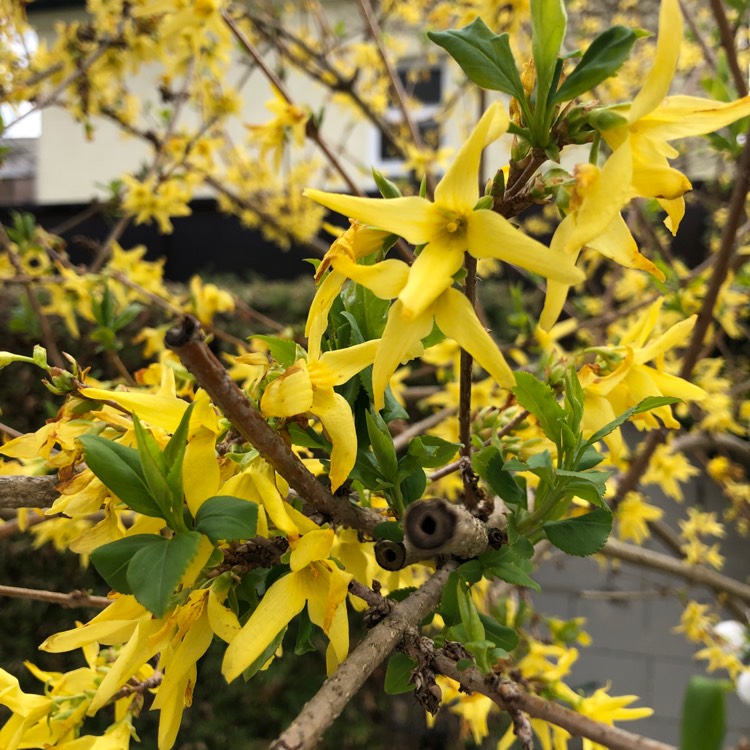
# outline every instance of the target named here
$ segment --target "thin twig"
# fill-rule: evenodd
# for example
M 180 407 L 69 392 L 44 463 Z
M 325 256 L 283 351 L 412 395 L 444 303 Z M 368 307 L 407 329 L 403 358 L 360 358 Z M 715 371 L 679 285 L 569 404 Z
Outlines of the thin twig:
M 471 436 L 471 418 L 472 380 L 473 358 L 469 352 L 462 348 L 460 352 L 459 399 L 459 440 L 462 444 L 460 451 L 461 456 L 470 464 L 472 451 Z M 464 253 L 464 264 L 466 271 L 466 276 L 464 284 L 464 294 L 474 308 L 476 300 L 477 261 L 470 253 Z M 474 488 L 470 479 L 471 474 L 467 471 L 462 471 L 464 504 L 471 511 L 476 510 L 479 500 L 475 495 Z
M 24 288 L 30 305 L 38 323 L 43 344 L 53 364 L 63 370 L 66 366 L 66 362 L 58 348 L 52 328 L 47 317 L 43 311 L 35 291 L 32 287 L 32 283 L 25 283 Z M 25 275 L 24 269 L 20 259 L 10 240 L 4 227 L 0 223 L 0 245 L 6 250 L 9 259 L 17 274 L 21 276 Z
M 428 430 L 438 425 L 446 419 L 454 415 L 457 411 L 456 407 L 446 407 L 417 422 L 412 423 L 409 427 L 399 434 L 393 439 L 394 447 L 397 452 L 406 448 L 411 440 L 416 437 L 423 434 Z
M 456 660 L 439 649 L 431 661 L 437 671 L 457 681 L 467 690 L 484 694 L 495 702 L 502 709 L 508 711 L 519 710 L 527 713 L 530 717 L 540 719 L 565 729 L 573 735 L 587 738 L 611 750 L 677 750 L 672 746 L 635 734 L 625 730 L 598 722 L 561 705 L 526 692 L 509 680 L 503 680 L 494 674 L 484 677 L 475 666 L 459 672 Z
M 57 604 L 69 608 L 80 607 L 105 608 L 112 602 L 105 597 L 94 596 L 82 591 L 77 591 L 70 593 L 65 593 L 19 587 L 0 585 L 0 596 L 25 599 Z
M 695 584 L 707 586 L 717 591 L 732 595 L 750 605 L 750 585 L 729 577 L 700 565 L 691 565 L 666 554 L 610 539 L 599 552 L 605 556 L 626 561 L 674 575 Z
M 745 97 L 748 93 L 748 86 L 739 64 L 737 57 L 734 35 L 730 26 L 721 0 L 710 0 L 711 8 L 719 31 L 721 42 L 726 54 L 727 61 L 729 65 L 737 92 L 740 97 Z
M 391 63 L 384 41 L 384 35 L 375 15 L 370 0 L 359 0 L 359 6 L 370 33 L 370 37 L 376 46 L 381 60 L 388 76 L 391 88 L 394 94 L 395 99 L 414 145 L 419 149 L 424 149 L 424 144 L 420 132 L 412 117 L 403 86 L 396 70 Z M 427 184 L 428 194 L 434 193 L 434 179 L 432 174 L 428 172 L 425 176 Z

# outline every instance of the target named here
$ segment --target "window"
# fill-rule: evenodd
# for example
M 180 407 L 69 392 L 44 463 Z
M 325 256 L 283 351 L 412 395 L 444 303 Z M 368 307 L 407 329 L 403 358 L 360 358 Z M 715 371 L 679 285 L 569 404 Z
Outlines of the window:
M 420 66 L 417 61 L 399 66 L 398 75 L 405 92 L 412 102 L 417 102 L 418 106 L 412 108 L 410 113 L 426 147 L 436 149 L 440 146 L 441 138 L 440 126 L 436 117 L 442 101 L 444 80 L 442 66 L 438 64 L 427 67 Z M 379 130 L 373 130 L 371 161 L 374 167 L 387 176 L 402 176 L 406 174 L 406 166 L 392 140 Z M 393 101 L 385 115 L 386 120 L 396 126 L 403 124 L 403 116 L 399 107 Z

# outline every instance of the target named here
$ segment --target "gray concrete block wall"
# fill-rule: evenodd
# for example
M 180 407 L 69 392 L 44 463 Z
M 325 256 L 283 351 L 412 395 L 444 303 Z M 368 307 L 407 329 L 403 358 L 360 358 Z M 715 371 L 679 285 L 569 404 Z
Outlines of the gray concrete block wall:
M 593 641 L 590 647 L 582 647 L 568 683 L 574 688 L 594 689 L 610 681 L 612 695 L 635 694 L 642 699 L 633 705 L 653 707 L 655 715 L 645 719 L 619 724 L 624 728 L 678 746 L 684 692 L 691 676 L 705 674 L 705 662 L 693 659 L 697 647 L 672 630 L 679 624 L 682 608 L 678 596 L 707 601 L 712 599 L 711 592 L 670 576 L 624 563 L 602 567 L 596 559 L 577 559 L 553 551 L 534 576 L 542 587 L 542 593 L 534 595 L 535 606 L 540 612 L 561 618 L 586 617 L 586 629 Z M 691 504 L 710 510 L 720 510 L 726 505 L 710 479 L 700 477 L 684 487 L 686 498 L 684 504 L 678 504 L 651 486 L 644 488 L 650 502 L 665 509 L 665 521 L 675 530 Z M 750 573 L 750 539 L 730 537 L 722 541 L 722 552 L 727 558 L 723 572 L 746 582 Z M 728 696 L 726 749 L 735 747 L 742 737 L 750 741 L 750 706 L 744 705 L 733 694 Z M 626 599 L 586 598 L 582 591 L 620 592 Z M 665 551 L 656 540 L 647 545 L 659 551 Z M 726 619 L 735 619 L 729 612 Z

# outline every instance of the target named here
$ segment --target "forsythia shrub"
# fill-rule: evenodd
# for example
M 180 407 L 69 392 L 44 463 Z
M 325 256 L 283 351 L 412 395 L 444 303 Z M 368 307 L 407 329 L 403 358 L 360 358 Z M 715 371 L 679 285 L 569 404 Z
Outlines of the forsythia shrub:
M 226 643 L 221 670 L 228 681 L 251 678 L 281 656 L 289 623 L 300 622 L 301 651 L 324 638 L 328 681 L 273 747 L 311 747 L 370 673 L 387 658 L 386 692 L 412 692 L 429 713 L 448 704 L 478 744 L 486 737 L 488 712 L 506 710 L 512 722 L 497 745 L 563 749 L 578 734 L 586 747 L 667 747 L 612 726 L 652 713 L 630 696 L 575 692 L 566 681 L 587 637 L 581 621 L 561 622 L 534 612 L 518 591 L 539 589 L 533 570 L 549 546 L 574 556 L 627 556 L 648 538 L 664 513 L 646 494 L 652 483 L 680 502 L 680 485 L 697 471 L 684 452 L 697 447 L 726 498 L 724 518 L 692 507 L 678 534 L 675 566 L 687 580 L 698 571 L 720 594 L 748 605 L 747 587 L 717 573 L 727 523 L 746 534 L 750 493 L 739 454 L 748 452 L 747 351 L 732 345 L 747 337 L 748 275 L 742 223 L 750 152 L 742 134 L 750 108 L 732 46 L 705 84 L 709 97 L 669 91 L 682 86 L 683 15 L 678 0 L 661 0 L 656 41 L 623 23 L 578 30 L 582 48 L 566 46 L 567 14 L 562 0 L 503 3 L 457 2 L 359 2 L 367 34 L 328 23 L 323 5 L 244 4 L 215 0 L 88 1 L 86 17 L 60 25 L 32 55 L 20 42 L 28 28 L 23 5 L 2 0 L 0 83 L 8 103 L 64 106 L 92 138 L 103 120 L 151 146 L 150 162 L 112 186 L 118 221 L 88 269 L 72 264 L 61 241 L 23 213 L 1 230 L 0 280 L 22 286 L 41 341 L 30 355 L 0 351 L 0 368 L 25 362 L 42 370 L 58 412 L 35 432 L 14 436 L 0 447 L 0 506 L 16 510 L 18 526 L 93 565 L 108 587 L 107 598 L 83 597 L 101 612 L 44 640 L 43 652 L 82 651 L 81 668 L 58 674 L 27 663 L 40 692 L 23 692 L 15 676 L 0 669 L 0 701 L 12 714 L 0 730 L 0 748 L 129 749 L 144 705 L 159 712 L 158 747 L 171 749 L 196 686 L 197 665 L 213 641 Z M 304 327 L 237 339 L 222 332 L 221 319 L 241 302 L 196 276 L 181 296 L 164 283 L 162 265 L 118 244 L 127 223 L 153 222 L 170 233 L 173 218 L 188 215 L 195 191 L 211 188 L 220 206 L 283 247 L 305 243 L 316 253 L 316 292 Z M 424 140 L 408 116 L 416 83 L 393 67 L 401 43 L 426 25 L 431 46 L 424 54 L 452 57 L 462 100 L 482 101 L 480 116 L 454 154 Z M 676 235 L 692 184 L 673 164 L 680 139 L 706 135 L 724 162 L 739 161 L 734 190 L 717 225 L 718 246 L 693 270 L 672 256 L 657 217 Z M 279 67 L 297 66 L 330 94 L 330 103 L 383 130 L 419 186 L 371 172 L 380 197 L 363 196 L 342 154 L 328 142 L 326 111 L 292 99 Z M 747 692 L 747 629 L 741 622 L 720 622 L 720 606 L 687 601 L 679 630 L 704 648 L 697 654 Z M 509 285 L 508 331 L 489 332 L 476 297 L 477 278 L 493 274 L 526 279 L 545 299 Z M 266 123 L 243 122 L 237 51 L 272 85 Z M 176 324 L 137 332 L 146 364 L 131 374 L 118 355 L 144 305 L 161 306 Z M 96 372 L 58 348 L 51 323 L 95 341 L 113 370 Z M 165 109 L 156 125 L 131 87 L 132 76 L 153 74 Z M 709 743 L 722 729 L 719 710 L 684 740 Z M 722 684 L 697 682 L 687 701 L 720 700 Z M 634 450 L 620 434 L 626 420 L 647 435 Z M 354 617 L 371 629 L 359 644 L 349 640 Z M 709 34 L 703 8 L 690 17 L 696 35 Z M 91 734 L 89 716 L 107 716 L 104 734 Z M 510 146 L 503 163 L 493 163 L 499 138 Z M 222 345 L 223 364 L 206 345 L 206 335 Z M 691 63 L 702 36 L 684 45 Z M 403 110 L 397 124 L 387 114 L 393 101 Z M 327 208 L 341 217 L 338 226 L 324 224 Z M 322 226 L 334 235 L 329 248 L 318 236 Z M 523 225 L 531 205 L 545 207 Z M 639 245 L 630 228 L 653 240 Z

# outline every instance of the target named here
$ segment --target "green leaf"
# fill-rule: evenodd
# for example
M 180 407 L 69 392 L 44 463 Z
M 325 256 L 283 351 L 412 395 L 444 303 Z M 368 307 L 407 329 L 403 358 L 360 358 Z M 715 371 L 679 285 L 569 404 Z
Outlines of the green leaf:
M 518 372 L 516 376 L 516 387 L 512 390 L 519 403 L 532 414 L 536 417 L 543 432 L 557 446 L 561 446 L 561 432 L 560 423 L 566 421 L 566 412 L 558 403 L 554 392 L 549 385 L 539 380 L 530 373 Z
M 84 457 L 87 465 L 98 479 L 121 500 L 134 510 L 148 516 L 165 518 L 164 513 L 152 496 L 147 486 L 141 466 L 139 454 L 137 450 L 97 436 L 85 435 L 79 438 L 84 447 Z
M 454 458 L 461 444 L 445 440 L 437 436 L 427 435 L 423 435 L 410 441 L 409 448 L 406 454 L 414 456 L 418 459 L 419 465 L 426 468 L 435 468 L 442 467 Z
M 294 649 L 295 655 L 300 656 L 306 653 L 316 651 L 316 647 L 312 640 L 314 627 L 307 612 L 306 606 L 300 613 L 297 619 L 298 625 L 298 629 Z
M 355 336 L 350 344 L 361 343 L 365 341 L 380 338 L 384 330 L 390 306 L 390 300 L 384 300 L 379 298 L 370 290 L 359 284 L 351 284 L 342 290 L 341 297 L 345 310 L 344 316 L 351 316 L 350 323 L 355 322 L 352 326 L 353 333 L 358 333 L 363 341 L 356 340 Z
M 421 468 L 407 477 L 400 482 L 400 488 L 404 504 L 408 505 L 422 497 L 427 484 L 427 480 L 425 472 Z
M 191 402 L 188 406 L 172 436 L 163 451 L 164 462 L 170 470 L 175 464 L 179 464 L 181 470 L 186 448 L 191 416 L 195 406 L 195 402 Z
M 215 544 L 223 540 L 227 541 L 253 538 L 256 534 L 258 511 L 258 506 L 255 502 L 231 496 L 215 496 L 206 500 L 197 511 L 195 518 L 195 530 L 205 535 Z
M 172 526 L 179 525 L 181 520 L 176 519 L 176 506 L 178 502 L 181 510 L 182 496 L 175 498 L 167 480 L 168 469 L 160 449 L 154 438 L 143 426 L 136 414 L 133 413 L 133 422 L 140 461 L 144 476 L 151 495 L 162 510 L 163 516 Z
M 670 397 L 648 397 L 639 402 L 637 405 L 627 410 L 622 414 L 594 433 L 585 443 L 586 446 L 593 445 L 616 429 L 632 416 L 641 413 L 666 405 L 671 405 L 677 403 L 681 403 L 681 399 Z
M 392 437 L 386 423 L 379 414 L 368 410 L 365 414 L 368 434 L 373 450 L 378 462 L 382 475 L 387 481 L 395 482 L 398 471 L 398 463 Z
M 499 451 L 494 446 L 487 446 L 473 455 L 472 462 L 474 468 L 482 479 L 488 484 L 494 493 L 507 503 L 520 505 L 526 507 L 527 498 L 525 490 L 521 488 L 515 479 L 509 472 L 504 470 L 505 465 Z
M 497 550 L 490 550 L 482 554 L 479 558 L 488 574 L 512 584 L 531 588 L 537 591 L 541 590 L 539 584 L 531 578 L 532 564 L 530 560 L 525 558 L 526 551 L 522 550 L 524 556 L 519 555 L 513 546 L 507 546 Z
M 497 647 L 507 651 L 512 651 L 518 645 L 519 637 L 516 630 L 501 624 L 494 619 L 486 615 L 480 614 L 480 618 L 485 628 L 486 637 Z
M 561 480 L 560 489 L 567 494 L 577 496 L 603 508 L 603 500 L 606 490 L 606 482 L 613 473 L 609 471 L 591 471 L 581 472 L 561 470 L 557 470 L 556 474 Z
M 159 544 L 164 541 L 163 537 L 155 534 L 136 534 L 100 546 L 91 553 L 91 562 L 102 577 L 112 589 L 123 594 L 133 594 L 126 576 L 128 567 L 135 553 L 144 548 L 154 544 Z
M 386 521 L 380 523 L 375 526 L 372 533 L 375 538 L 397 542 L 402 542 L 404 538 L 404 533 L 400 523 Z
M 283 339 L 268 335 L 253 335 L 252 339 L 258 339 L 266 343 L 274 360 L 285 367 L 289 367 L 294 364 L 298 357 L 298 351 L 297 344 L 292 340 Z
M 593 445 L 587 445 L 577 461 L 575 468 L 576 470 L 585 471 L 597 465 L 603 461 L 604 457 L 601 453 L 599 453 Z
M 415 685 L 409 681 L 411 677 L 412 672 L 417 666 L 416 662 L 401 652 L 394 652 L 390 657 L 387 664 L 384 682 L 384 689 L 387 694 L 392 695 L 396 695 L 414 691 Z
M 563 0 L 531 0 L 532 34 L 532 50 L 537 76 L 537 107 L 545 107 L 559 53 L 566 32 L 567 16 Z
M 571 555 L 583 557 L 594 554 L 607 542 L 612 526 L 612 513 L 608 509 L 598 508 L 593 511 L 577 517 L 556 521 L 548 521 L 543 524 L 543 529 L 550 542 L 559 549 Z
M 197 553 L 201 542 L 201 534 L 192 531 L 175 534 L 171 539 L 161 538 L 160 543 L 150 544 L 135 552 L 127 571 L 127 581 L 136 599 L 157 617 L 161 617 L 165 614 L 173 591 Z
M 276 652 L 281 644 L 288 628 L 284 627 L 264 650 L 254 662 L 243 671 L 242 676 L 245 681 L 250 680 L 256 673 L 260 671 L 269 660 Z
M 575 438 L 575 442 L 565 446 L 572 449 L 578 441 L 580 433 L 580 426 L 584 409 L 585 395 L 579 381 L 575 368 L 571 366 L 566 371 L 564 377 L 565 390 L 564 393 L 564 409 L 567 414 L 567 425 Z
M 694 675 L 688 683 L 683 702 L 680 739 L 680 750 L 721 750 L 726 729 L 725 704 L 725 694 L 730 686 L 729 682 Z
M 629 56 L 637 35 L 634 31 L 623 26 L 617 25 L 603 32 L 590 45 L 576 67 L 565 80 L 553 97 L 552 102 L 557 103 L 572 100 L 584 93 L 590 91 L 601 82 L 614 75 Z
M 470 641 L 483 641 L 485 638 L 485 632 L 483 624 L 479 617 L 479 613 L 469 591 L 460 581 L 457 590 L 457 601 L 462 625 L 463 625 Z
M 458 573 L 454 570 L 450 574 L 442 595 L 439 610 L 447 628 L 460 623 L 460 614 L 458 606 L 457 591 L 460 584 Z
M 485 89 L 501 91 L 523 100 L 525 96 L 523 87 L 510 46 L 508 34 L 495 35 L 479 17 L 469 25 L 459 30 L 450 30 L 438 32 L 428 32 L 428 38 L 446 50 L 457 62 L 471 81 Z
M 389 180 L 380 172 L 373 167 L 372 168 L 372 175 L 377 187 L 383 198 L 388 199 L 396 198 L 403 196 L 397 185 Z

